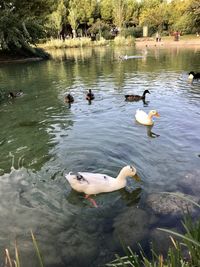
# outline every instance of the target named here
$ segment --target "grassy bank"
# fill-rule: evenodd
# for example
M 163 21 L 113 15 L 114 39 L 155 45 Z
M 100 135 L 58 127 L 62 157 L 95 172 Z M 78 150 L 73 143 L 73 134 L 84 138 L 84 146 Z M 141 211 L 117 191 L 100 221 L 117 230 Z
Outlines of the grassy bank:
M 113 40 L 107 40 L 103 38 L 100 38 L 100 40 L 92 41 L 91 38 L 86 37 L 71 39 L 67 39 L 63 40 L 59 39 L 52 39 L 42 44 L 39 44 L 38 46 L 44 49 L 56 49 L 69 48 L 88 47 L 105 46 L 109 45 L 120 46 L 128 46 L 135 45 L 135 38 L 128 36 L 130 37 L 125 38 L 125 37 L 118 36 Z

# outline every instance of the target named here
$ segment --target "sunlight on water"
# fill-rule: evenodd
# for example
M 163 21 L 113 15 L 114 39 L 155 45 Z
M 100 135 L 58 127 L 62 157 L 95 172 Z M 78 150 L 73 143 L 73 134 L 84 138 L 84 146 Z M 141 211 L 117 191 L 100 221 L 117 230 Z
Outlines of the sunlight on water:
M 198 80 L 191 83 L 187 81 L 188 72 L 192 70 L 198 71 L 200 52 L 194 49 L 167 49 L 159 48 L 147 49 L 147 57 L 139 59 L 118 60 L 120 55 L 141 55 L 144 51 L 127 48 L 113 49 L 106 47 L 94 49 L 88 48 L 81 50 L 77 49 L 57 50 L 53 53 L 54 60 L 49 61 L 7 65 L 0 66 L 0 85 L 5 94 L 13 90 L 23 90 L 25 96 L 12 100 L 5 98 L 0 104 L 0 152 L 0 193 L 1 197 L 0 212 L 0 251 L 7 247 L 11 249 L 16 238 L 25 262 L 31 257 L 30 267 L 37 267 L 37 260 L 34 256 L 30 233 L 32 229 L 43 255 L 45 266 L 73 267 L 98 266 L 113 259 L 114 253 L 122 251 L 118 236 L 135 249 L 137 242 L 144 243 L 153 239 L 157 225 L 172 226 L 176 225 L 176 218 L 169 221 L 155 214 L 146 201 L 147 196 L 153 193 L 165 191 L 184 191 L 186 187 L 183 183 L 187 177 L 193 179 L 199 175 L 199 150 L 200 136 L 199 115 L 200 84 Z M 115 192 L 94 196 L 100 209 L 93 209 L 83 195 L 72 191 L 64 176 L 64 173 L 82 171 L 103 173 L 116 177 L 123 166 L 130 164 L 136 167 L 143 183 L 137 183 L 129 177 L 126 189 Z M 147 112 L 154 108 L 161 114 L 152 127 L 140 125 L 135 120 L 135 111 L 139 108 Z M 145 102 L 126 102 L 123 95 L 135 93 L 141 95 L 146 88 L 150 91 Z M 64 96 L 70 92 L 75 100 L 71 107 L 64 103 Z M 89 88 L 95 94 L 95 100 L 88 104 L 85 98 Z M 194 188 L 191 183 L 186 189 L 197 197 L 200 192 L 199 187 Z

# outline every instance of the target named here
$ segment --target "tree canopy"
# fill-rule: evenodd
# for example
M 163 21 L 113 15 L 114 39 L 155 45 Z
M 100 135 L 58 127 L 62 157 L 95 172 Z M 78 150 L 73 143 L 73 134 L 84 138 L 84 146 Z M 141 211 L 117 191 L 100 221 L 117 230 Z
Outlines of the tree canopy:
M 146 25 L 153 30 L 149 32 L 154 33 L 157 31 L 164 32 L 168 35 L 170 31 L 178 30 L 184 33 L 194 33 L 200 31 L 200 0 L 172 0 L 170 1 L 164 0 L 76 0 L 0 0 L 0 49 L 13 51 L 17 49 L 30 50 L 30 45 L 36 44 L 40 38 L 52 37 L 56 39 L 62 32 L 62 37 L 69 35 L 73 37 L 89 34 L 96 33 L 98 29 L 103 34 L 107 33 L 106 37 L 111 39 L 111 35 L 112 29 L 117 29 L 119 34 L 125 33 L 124 30 L 132 28 L 132 33 L 139 29 L 142 33 L 142 26 Z
M 27 56 L 35 54 L 35 50 L 31 48 L 30 44 L 35 44 L 41 37 L 45 36 L 45 30 L 44 26 L 47 15 L 57 8 L 57 1 L 51 0 L 36 0 L 32 1 L 24 0 L 0 0 L 0 46 L 2 50 L 9 51 L 13 53 L 23 54 Z

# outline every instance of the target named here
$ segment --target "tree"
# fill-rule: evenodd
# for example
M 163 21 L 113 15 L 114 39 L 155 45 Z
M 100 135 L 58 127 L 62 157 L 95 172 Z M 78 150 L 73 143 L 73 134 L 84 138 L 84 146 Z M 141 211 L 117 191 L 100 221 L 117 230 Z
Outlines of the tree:
M 23 0 L 10 0 L 12 1 L 4 0 L 0 0 L 0 43 L 1 49 L 17 54 L 21 54 L 25 56 L 36 55 L 36 51 L 29 45 L 36 43 L 40 37 L 45 36 L 44 26 L 43 25 L 47 15 L 53 10 L 56 6 L 57 1 L 49 0 L 37 0 L 33 1 Z
M 106 22 L 112 22 L 112 20 L 113 6 L 112 1 L 105 0 L 101 0 L 99 6 L 100 4 L 100 13 L 103 21 L 104 20 Z
M 128 0 L 127 3 L 125 18 L 126 24 L 130 24 L 135 25 L 135 26 L 139 24 L 139 19 L 141 7 L 141 3 L 136 0 Z
M 83 0 L 79 1 L 79 19 L 81 24 L 85 25 L 85 29 L 87 25 L 92 25 L 92 24 L 94 21 L 94 14 L 96 10 L 96 6 L 97 6 L 96 0 Z
M 78 0 L 71 0 L 69 4 L 69 11 L 68 20 L 72 29 L 73 38 L 77 38 L 76 37 L 77 34 L 76 31 L 79 25 L 78 18 L 79 20 L 78 7 L 77 9 L 78 4 Z
M 127 1 L 121 0 L 113 0 L 113 14 L 112 12 L 113 17 L 113 21 L 114 23 L 117 27 L 119 32 L 121 31 L 125 18 L 126 2 Z
M 141 14 L 140 19 L 140 23 L 143 25 L 148 25 L 151 27 L 155 28 L 155 30 L 157 30 L 161 31 L 164 23 L 165 22 L 169 20 L 169 12 L 167 2 L 166 4 L 165 2 L 158 5 L 157 6 L 155 2 L 155 6 L 152 8 L 153 7 L 144 8 L 144 9 Z
M 192 20 L 190 20 L 191 22 L 191 26 L 190 24 L 191 29 L 194 28 L 198 31 L 200 31 L 200 1 L 198 0 L 192 0 L 186 10 L 186 12 L 190 18 Z
M 67 9 L 65 5 L 64 0 L 61 0 L 58 5 L 57 9 L 52 13 L 48 16 L 48 20 L 46 24 L 47 28 L 48 28 L 48 32 L 51 36 L 58 37 L 62 29 L 62 28 L 66 21 L 67 13 Z

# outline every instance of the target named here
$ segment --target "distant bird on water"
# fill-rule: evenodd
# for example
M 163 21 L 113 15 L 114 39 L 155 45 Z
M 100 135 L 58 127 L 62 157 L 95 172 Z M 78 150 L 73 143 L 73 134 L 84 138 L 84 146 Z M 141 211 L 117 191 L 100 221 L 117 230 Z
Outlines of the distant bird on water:
M 74 102 L 74 98 L 71 94 L 67 94 L 64 98 L 64 102 L 67 103 L 71 104 L 72 103 Z
M 89 91 L 86 96 L 86 100 L 90 101 L 89 102 L 95 99 L 94 94 L 93 94 L 91 89 L 89 89 Z
M 191 80 L 196 79 L 200 79 L 200 73 L 196 73 L 192 71 L 189 73 L 188 79 Z
M 8 97 L 13 99 L 17 97 L 23 96 L 23 94 L 24 94 L 22 90 L 18 91 L 14 92 L 16 91 L 10 91 L 8 95 Z

